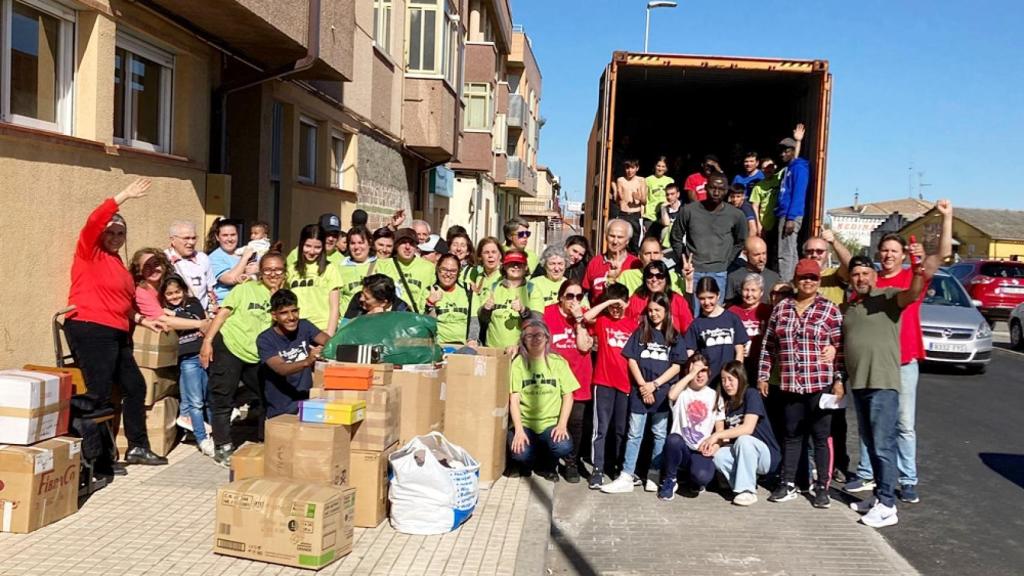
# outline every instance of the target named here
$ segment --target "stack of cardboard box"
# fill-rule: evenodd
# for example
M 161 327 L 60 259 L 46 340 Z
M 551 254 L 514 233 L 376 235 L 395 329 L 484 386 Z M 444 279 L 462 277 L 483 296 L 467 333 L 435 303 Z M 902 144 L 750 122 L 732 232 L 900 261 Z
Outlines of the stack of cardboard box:
M 480 488 L 489 488 L 503 473 L 506 461 L 506 447 L 508 426 L 509 376 L 511 356 L 502 349 L 492 348 L 477 348 L 477 355 L 449 355 L 447 359 L 445 395 L 444 434 L 448 440 L 469 452 L 480 464 Z
M 151 450 L 158 455 L 165 456 L 173 449 L 177 442 L 179 432 L 175 422 L 179 414 L 180 403 L 178 381 L 178 339 L 175 331 L 159 334 L 140 327 L 133 334 L 133 353 L 146 385 L 144 404 L 147 408 L 146 417 L 146 430 Z M 119 453 L 123 457 L 129 445 L 122 426 L 118 425 L 116 444 Z
M 72 386 L 70 373 L 52 373 L 27 370 L 0 370 L 0 532 L 29 533 L 77 512 L 81 446 L 79 439 L 62 436 L 68 432 Z

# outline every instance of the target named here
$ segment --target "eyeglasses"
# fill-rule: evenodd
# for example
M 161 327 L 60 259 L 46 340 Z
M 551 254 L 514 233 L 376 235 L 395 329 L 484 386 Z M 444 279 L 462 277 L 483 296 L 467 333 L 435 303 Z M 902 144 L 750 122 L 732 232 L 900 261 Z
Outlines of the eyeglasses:
M 517 237 L 521 239 L 529 238 L 531 236 L 532 232 L 528 230 L 524 230 L 522 231 L 518 231 L 516 234 Z
M 828 251 L 825 249 L 810 249 L 810 248 L 805 250 L 805 254 L 824 254 Z
M 583 301 L 584 297 L 584 293 L 565 293 L 563 297 L 569 300 Z
M 659 280 L 663 280 L 667 278 L 667 275 L 660 272 L 651 272 L 644 275 L 645 280 L 654 279 Z
M 270 268 L 266 269 L 261 269 L 261 274 L 269 276 L 275 276 L 284 274 L 285 270 L 282 268 Z

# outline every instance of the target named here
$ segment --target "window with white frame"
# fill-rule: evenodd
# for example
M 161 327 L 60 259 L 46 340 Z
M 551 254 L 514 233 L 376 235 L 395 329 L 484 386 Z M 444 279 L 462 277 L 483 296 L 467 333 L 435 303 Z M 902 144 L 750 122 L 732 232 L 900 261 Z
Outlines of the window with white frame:
M 491 86 L 487 83 L 466 83 L 464 88 L 463 99 L 465 106 L 465 120 L 464 127 L 469 130 L 480 130 L 489 131 L 492 125 L 491 118 Z
M 0 120 L 36 128 L 72 134 L 72 113 L 75 11 L 53 0 L 0 0 L 0 95 Z
M 377 47 L 384 52 L 389 55 L 391 54 L 392 22 L 392 0 L 374 0 L 374 42 Z
M 409 0 L 407 7 L 407 34 L 408 42 L 406 52 L 407 72 L 414 75 L 439 76 L 446 79 L 450 84 L 456 85 L 459 59 L 459 24 L 457 15 L 448 9 L 446 0 Z
M 349 135 L 343 132 L 336 130 L 331 130 L 331 187 L 340 189 L 344 188 L 344 163 Z
M 174 59 L 172 54 L 124 31 L 118 31 L 114 58 L 114 116 L 113 121 L 115 141 L 134 147 L 169 153 L 171 137 L 172 94 Z
M 299 156 L 299 160 L 297 172 L 297 179 L 301 182 L 312 184 L 316 183 L 317 160 L 318 126 L 315 120 L 302 116 L 300 119 L 298 145 Z

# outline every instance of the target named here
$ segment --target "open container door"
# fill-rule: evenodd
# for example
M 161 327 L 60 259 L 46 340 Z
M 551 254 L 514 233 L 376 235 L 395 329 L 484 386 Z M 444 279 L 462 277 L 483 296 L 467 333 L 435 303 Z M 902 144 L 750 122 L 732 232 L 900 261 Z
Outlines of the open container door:
M 610 193 L 613 169 L 610 165 L 612 153 L 614 122 L 616 64 L 613 60 L 606 68 L 601 77 L 598 108 L 588 141 L 588 153 L 584 213 L 584 230 L 580 233 L 589 239 L 593 253 L 600 253 L 603 248 L 601 244 L 604 232 L 604 227 L 608 219 L 611 198 Z

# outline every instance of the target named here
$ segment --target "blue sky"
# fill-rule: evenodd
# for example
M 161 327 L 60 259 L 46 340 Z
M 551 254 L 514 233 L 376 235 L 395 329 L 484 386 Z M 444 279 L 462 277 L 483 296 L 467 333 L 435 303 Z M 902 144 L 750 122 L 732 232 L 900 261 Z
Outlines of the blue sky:
M 917 194 L 918 171 L 924 172 L 925 199 L 950 198 L 956 206 L 1024 209 L 1024 198 L 1011 175 L 1024 167 L 1024 41 L 1018 25 L 1024 20 L 1024 1 L 822 1 L 680 0 L 678 8 L 652 10 L 650 52 L 828 59 L 834 82 L 826 194 L 828 207 L 851 204 L 857 188 L 862 202 L 907 197 L 908 166 L 913 165 L 913 192 Z M 560 176 L 572 199 L 581 199 L 586 163 L 586 142 L 594 116 L 600 75 L 614 50 L 642 51 L 646 0 L 512 0 L 513 21 L 526 27 L 543 75 L 541 114 L 548 120 L 541 133 L 539 160 Z

